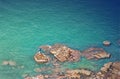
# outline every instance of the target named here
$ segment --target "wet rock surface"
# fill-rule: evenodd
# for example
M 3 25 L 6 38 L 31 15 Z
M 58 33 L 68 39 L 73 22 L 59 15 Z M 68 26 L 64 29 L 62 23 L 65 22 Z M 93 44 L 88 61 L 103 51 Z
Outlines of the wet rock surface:
M 53 44 L 51 51 L 50 49 L 50 53 L 54 55 L 58 60 L 62 62 L 67 61 L 78 61 L 80 58 L 80 53 L 81 55 L 80 51 L 76 50 L 74 50 L 64 45 L 59 44 L 55 44 L 54 46 Z
M 108 63 L 106 63 L 101 69 L 101 71 L 96 74 L 97 77 L 103 79 L 120 79 L 120 73 L 119 75 L 120 71 L 120 67 L 118 66 L 120 66 L 120 62 L 113 62 L 115 63 L 110 62 Z
M 104 50 L 101 48 L 90 48 L 88 49 L 87 49 L 82 52 L 82 56 L 86 57 L 88 59 L 96 59 L 109 58 L 110 56 L 110 54 L 109 54 Z

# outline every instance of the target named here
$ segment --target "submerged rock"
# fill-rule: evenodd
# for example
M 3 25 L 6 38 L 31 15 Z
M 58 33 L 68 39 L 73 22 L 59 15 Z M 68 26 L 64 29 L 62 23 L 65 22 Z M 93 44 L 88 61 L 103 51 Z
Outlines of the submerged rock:
M 36 53 L 34 57 L 35 61 L 38 63 L 45 63 L 49 61 L 49 57 L 41 53 Z
M 36 76 L 30 77 L 29 76 L 23 79 L 120 79 L 120 69 L 119 65 L 120 67 L 120 62 L 111 62 L 104 64 L 104 65 L 99 72 L 93 72 L 89 70 L 83 69 L 68 70 L 65 71 L 67 72 L 62 72 L 61 74 L 61 71 L 60 71 L 56 73 L 45 75 L 41 75 L 41 74 Z
M 107 58 L 111 57 L 109 56 L 111 55 L 106 52 L 101 48 L 88 48 L 90 49 L 86 49 L 86 50 L 82 52 L 82 56 L 84 56 L 88 59 L 96 59 Z
M 41 72 L 42 71 L 41 68 L 35 68 L 34 71 L 37 72 Z
M 16 62 L 11 60 L 7 61 L 6 60 L 2 62 L 2 65 L 5 65 L 16 66 Z
M 9 65 L 12 66 L 16 66 L 16 62 L 14 61 L 9 61 Z
M 9 61 L 6 61 L 6 60 L 2 62 L 2 65 L 9 65 Z
M 45 52 L 49 53 L 52 47 L 53 46 L 47 45 L 43 45 L 38 48 L 41 49 Z
M 50 53 L 54 55 L 58 60 L 62 62 L 67 61 L 78 61 L 80 58 L 80 52 L 76 50 L 74 50 L 64 45 L 59 44 L 55 44 L 54 46 L 53 44 L 51 51 L 50 49 Z

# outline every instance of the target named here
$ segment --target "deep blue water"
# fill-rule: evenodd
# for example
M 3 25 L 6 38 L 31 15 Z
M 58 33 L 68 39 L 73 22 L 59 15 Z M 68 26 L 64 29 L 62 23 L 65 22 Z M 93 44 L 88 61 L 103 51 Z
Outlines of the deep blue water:
M 117 43 L 120 39 L 120 32 L 119 34 L 120 28 L 120 10 L 119 1 L 117 0 L 59 0 L 61 1 L 55 0 L 0 0 L 0 63 L 5 60 L 12 60 L 17 62 L 17 66 L 13 70 L 12 67 L 0 65 L 0 78 L 5 79 L 22 79 L 22 75 L 26 73 L 32 75 L 37 74 L 39 74 L 34 72 L 34 68 L 41 67 L 53 67 L 52 65 L 48 63 L 49 64 L 36 65 L 35 60 L 34 62 L 33 57 L 36 52 L 38 47 L 41 45 L 60 43 L 64 44 L 74 49 L 78 49 L 78 50 L 82 51 L 87 48 L 95 46 L 96 47 L 100 47 L 104 48 L 107 52 L 111 54 L 111 58 L 110 59 L 98 60 L 99 61 L 91 60 L 87 60 L 83 58 L 78 62 L 73 63 L 67 62 L 61 64 L 63 70 L 66 68 L 72 68 L 70 69 L 81 68 L 87 68 L 96 71 L 105 63 L 111 61 L 120 61 L 120 44 Z M 110 47 L 106 47 L 102 45 L 103 40 L 108 40 L 112 42 L 111 46 Z M 20 66 L 23 65 L 25 69 L 19 69 L 18 67 Z M 49 72 L 41 72 L 44 73 L 51 73 Z

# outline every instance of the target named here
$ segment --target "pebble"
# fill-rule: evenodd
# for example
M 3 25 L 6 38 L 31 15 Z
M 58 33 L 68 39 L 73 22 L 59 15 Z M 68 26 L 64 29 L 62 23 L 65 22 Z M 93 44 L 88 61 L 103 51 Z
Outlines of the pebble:
M 112 43 L 111 42 L 107 40 L 105 41 L 103 41 L 103 45 L 108 46 Z

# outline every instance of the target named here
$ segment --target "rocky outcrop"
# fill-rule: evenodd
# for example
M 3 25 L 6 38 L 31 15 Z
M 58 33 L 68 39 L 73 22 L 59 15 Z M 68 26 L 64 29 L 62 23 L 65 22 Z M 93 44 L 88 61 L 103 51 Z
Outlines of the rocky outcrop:
M 49 57 L 43 54 L 38 52 L 38 53 L 35 54 L 34 58 L 37 63 L 45 63 L 49 61 Z
M 44 68 L 35 68 L 34 70 L 35 72 L 39 72 L 51 70 L 53 72 L 52 74 L 42 75 L 38 75 L 31 77 L 27 75 L 24 76 L 24 79 L 120 79 L 120 62 L 111 62 L 104 64 L 102 68 L 101 68 L 99 72 L 95 72 L 85 69 L 79 69 L 71 70 L 67 69 L 63 72 L 61 72 L 62 70 L 60 64 L 61 62 L 70 61 L 78 61 L 80 58 L 80 56 L 83 56 L 87 58 L 88 59 L 96 59 L 109 58 L 110 56 L 111 55 L 104 50 L 105 49 L 99 48 L 90 48 L 85 50 L 81 53 L 80 51 L 76 50 L 74 50 L 64 45 L 58 44 L 56 44 L 52 46 L 46 45 L 44 46 L 40 46 L 40 49 L 42 49 L 42 51 L 45 51 L 41 53 L 41 52 L 35 54 L 34 58 L 36 62 L 41 63 L 45 63 L 49 61 L 49 60 L 53 60 L 49 63 L 52 63 L 54 67 L 54 69 L 47 69 L 46 67 Z M 13 63 L 11 62 L 5 61 L 4 60 L 3 65 L 9 65 Z M 50 58 L 47 56 L 49 52 L 50 55 L 51 54 L 55 55 L 54 56 L 53 58 Z M 46 54 L 46 52 L 48 52 L 47 55 Z M 60 62 L 57 61 L 59 60 Z
M 88 48 L 90 49 L 86 49 L 86 50 L 82 52 L 82 56 L 86 57 L 88 59 L 96 59 L 107 58 L 111 57 L 109 56 L 111 55 L 106 52 L 101 48 Z
M 110 67 L 111 69 L 111 67 L 113 63 L 111 62 L 105 64 L 104 65 L 100 70 L 103 72 L 107 72 Z
M 55 44 L 54 46 L 53 44 L 51 51 L 50 49 L 50 53 L 54 55 L 58 60 L 62 62 L 67 61 L 78 61 L 80 57 L 80 52 L 76 50 L 74 50 L 64 45 L 59 44 Z
M 97 78 L 108 79 L 120 79 L 120 62 L 113 62 L 115 63 L 110 62 L 105 64 L 104 65 L 101 69 L 100 72 L 99 71 L 96 75 Z

